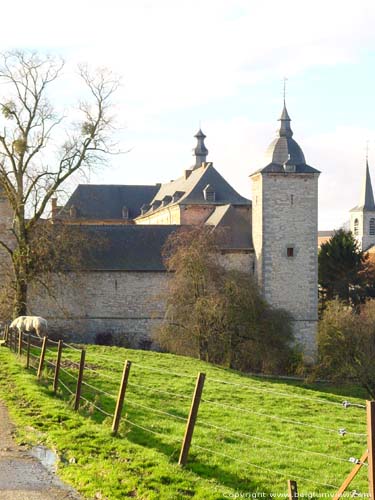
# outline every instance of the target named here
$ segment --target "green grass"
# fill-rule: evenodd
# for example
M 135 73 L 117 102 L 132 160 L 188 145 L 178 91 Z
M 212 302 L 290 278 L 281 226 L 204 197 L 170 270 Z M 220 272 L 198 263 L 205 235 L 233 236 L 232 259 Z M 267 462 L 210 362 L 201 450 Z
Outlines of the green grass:
M 111 435 L 111 418 L 84 401 L 78 415 L 67 403 L 73 399 L 64 388 L 55 398 L 51 391 L 51 368 L 44 371 L 44 382 L 36 383 L 35 370 L 24 368 L 24 360 L 4 348 L 0 348 L 0 397 L 7 402 L 18 429 L 17 440 L 31 444 L 44 444 L 56 450 L 60 458 L 58 470 L 60 476 L 74 486 L 88 499 L 99 498 L 113 500 L 131 497 L 142 499 L 196 499 L 253 498 L 270 498 L 271 494 L 287 492 L 287 479 L 297 479 L 299 492 L 318 499 L 318 493 L 335 493 L 329 485 L 339 486 L 353 467 L 348 457 L 360 457 L 366 447 L 366 437 L 361 435 L 366 432 L 365 410 L 352 407 L 345 410 L 340 403 L 345 399 L 364 404 L 364 394 L 356 387 L 334 387 L 327 385 L 307 385 L 294 381 L 264 379 L 247 376 L 192 359 L 173 355 L 111 347 L 85 346 L 87 350 L 85 381 L 109 394 L 102 394 L 87 386 L 83 387 L 83 397 L 112 415 L 118 390 L 124 359 L 131 359 L 132 364 L 120 431 L 116 438 Z M 187 467 L 183 469 L 177 465 L 180 448 L 197 374 L 202 370 L 207 376 Z M 70 374 L 76 374 L 75 362 L 79 360 L 79 351 L 64 349 L 63 366 Z M 350 487 L 350 491 L 367 492 L 367 467 L 363 468 Z M 65 372 L 60 374 L 64 383 L 73 390 L 75 381 Z M 47 360 L 54 361 L 54 349 L 48 348 Z M 344 436 L 338 435 L 341 427 L 349 432 Z

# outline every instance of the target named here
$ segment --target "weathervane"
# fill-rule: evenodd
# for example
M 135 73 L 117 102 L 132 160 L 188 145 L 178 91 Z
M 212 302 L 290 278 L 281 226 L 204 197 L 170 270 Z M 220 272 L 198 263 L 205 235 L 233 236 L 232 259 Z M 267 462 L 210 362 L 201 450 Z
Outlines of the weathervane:
M 286 91 L 286 83 L 288 79 L 289 78 L 285 77 L 283 79 L 283 97 L 284 103 L 285 105 Z

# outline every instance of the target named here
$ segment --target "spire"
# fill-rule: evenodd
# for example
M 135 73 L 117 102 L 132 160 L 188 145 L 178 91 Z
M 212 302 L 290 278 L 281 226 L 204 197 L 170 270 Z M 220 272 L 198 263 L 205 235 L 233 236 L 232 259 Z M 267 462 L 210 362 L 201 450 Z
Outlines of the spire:
M 199 131 L 194 136 L 197 140 L 197 144 L 195 148 L 193 148 L 193 154 L 196 158 L 196 160 L 195 165 L 191 168 L 195 169 L 198 168 L 203 164 L 201 163 L 206 162 L 206 158 L 208 154 L 208 151 L 206 147 L 205 148 L 204 140 L 206 137 L 204 133 L 203 133 L 201 129 L 199 129 Z
M 290 126 L 291 119 L 290 118 L 286 107 L 285 100 L 285 96 L 284 99 L 284 103 L 282 113 L 279 119 L 280 123 L 280 128 L 278 131 L 280 137 L 291 137 L 293 136 L 293 132 Z
M 375 209 L 374 203 L 374 199 L 372 186 L 367 156 L 366 154 L 366 168 L 364 181 L 360 200 L 359 207 L 367 209 Z

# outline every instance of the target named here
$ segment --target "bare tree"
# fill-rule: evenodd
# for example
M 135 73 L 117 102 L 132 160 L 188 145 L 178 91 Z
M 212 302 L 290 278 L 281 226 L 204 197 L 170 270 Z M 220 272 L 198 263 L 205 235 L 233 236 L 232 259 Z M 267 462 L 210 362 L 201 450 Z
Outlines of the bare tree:
M 119 84 L 118 79 L 113 77 L 109 71 L 101 70 L 91 73 L 86 66 L 79 66 L 79 73 L 84 86 L 88 91 L 89 101 L 79 103 L 78 108 L 79 118 L 72 124 L 65 126 L 65 117 L 57 114 L 47 95 L 50 85 L 60 77 L 65 62 L 59 58 L 21 51 L 12 51 L 0 55 L 0 82 L 7 97 L 0 96 L 0 108 L 3 118 L 3 124 L 0 123 L 0 186 L 10 205 L 13 213 L 12 236 L 14 241 L 10 242 L 8 238 L 0 238 L 0 244 L 10 256 L 13 268 L 15 291 L 14 316 L 25 314 L 27 309 L 27 295 L 30 273 L 32 246 L 37 244 L 33 234 L 47 208 L 49 201 L 62 187 L 63 183 L 75 173 L 104 163 L 106 154 L 115 152 L 110 137 L 112 129 L 111 99 Z

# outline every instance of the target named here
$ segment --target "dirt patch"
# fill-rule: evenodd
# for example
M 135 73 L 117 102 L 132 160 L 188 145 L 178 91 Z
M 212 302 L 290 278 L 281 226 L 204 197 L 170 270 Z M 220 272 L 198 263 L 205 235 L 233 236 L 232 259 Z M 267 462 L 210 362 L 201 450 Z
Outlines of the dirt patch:
M 60 481 L 55 475 L 44 467 L 39 460 L 32 456 L 26 448 L 15 444 L 13 437 L 14 427 L 10 421 L 7 409 L 4 404 L 0 401 L 0 496 L 1 500 L 80 500 L 80 498 L 74 490 Z

